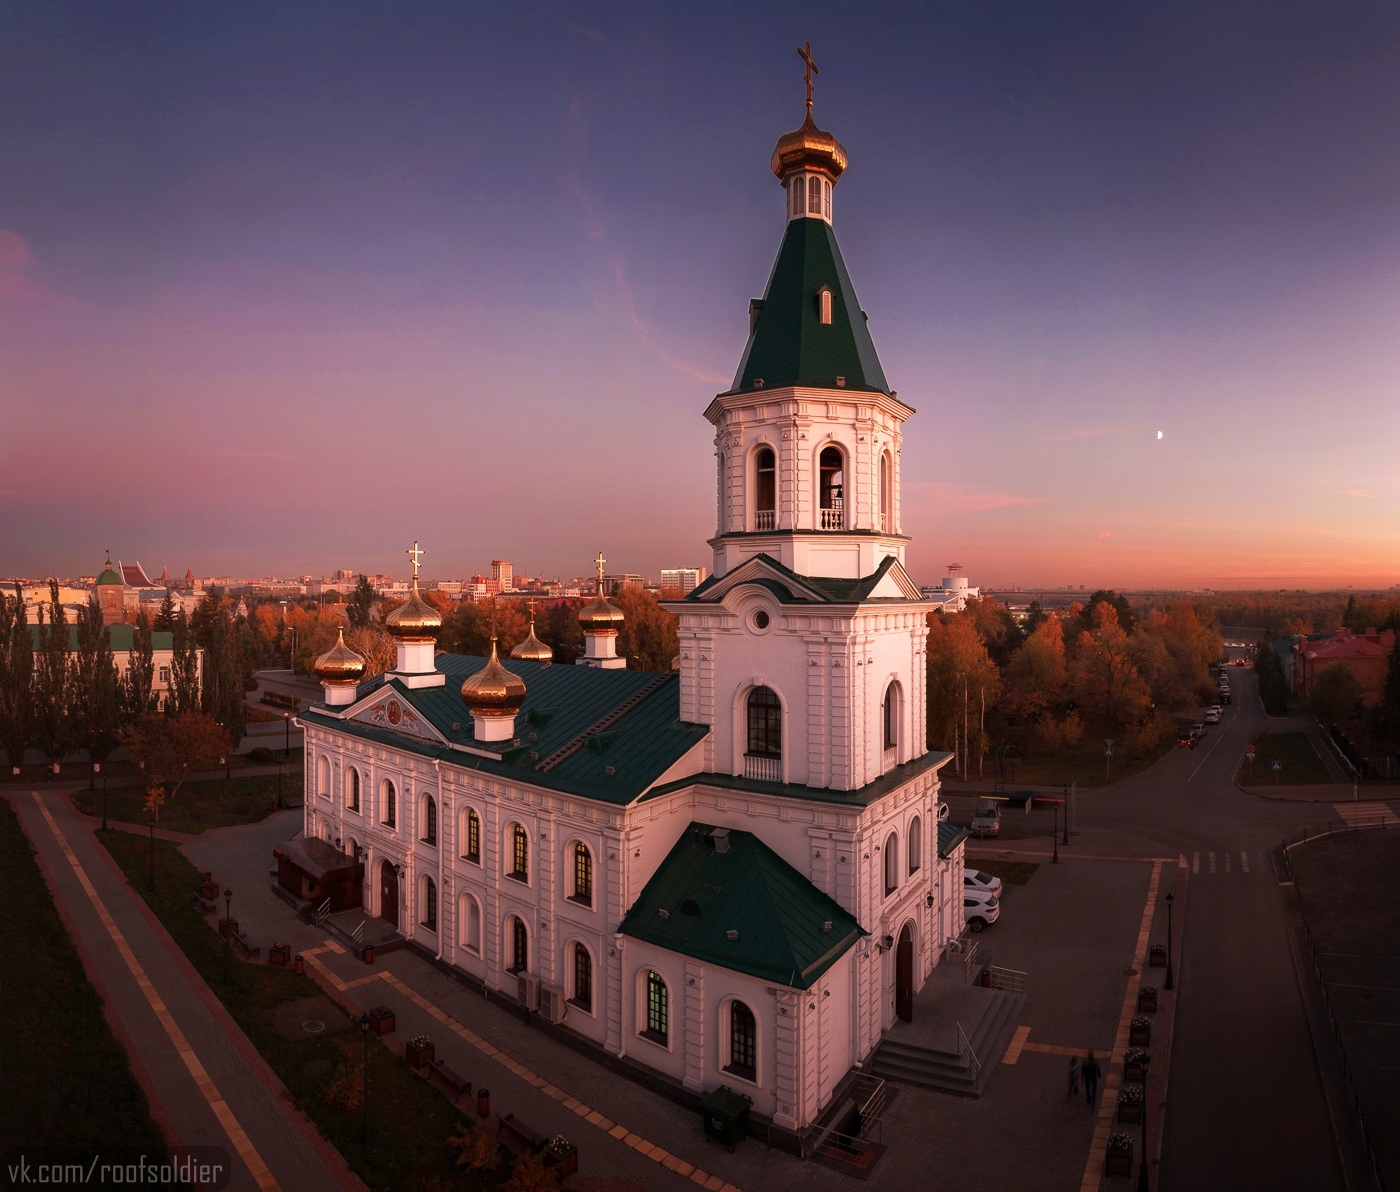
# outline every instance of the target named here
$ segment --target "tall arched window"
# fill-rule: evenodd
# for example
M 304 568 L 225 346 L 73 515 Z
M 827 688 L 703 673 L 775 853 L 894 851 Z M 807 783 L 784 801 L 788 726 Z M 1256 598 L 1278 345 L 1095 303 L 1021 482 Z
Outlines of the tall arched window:
M 831 199 L 832 191 L 831 184 L 824 180 L 823 183 L 823 197 L 824 217 L 829 221 L 831 218 Z
M 438 844 L 437 821 L 437 812 L 435 800 L 432 795 L 424 795 L 423 800 L 423 833 L 421 838 L 422 842 L 434 846 Z
M 587 1013 L 592 1013 L 592 959 L 586 947 L 580 943 L 575 943 L 571 946 L 573 955 L 572 976 L 572 993 L 569 1000 Z
M 663 1045 L 667 1045 L 669 1032 L 669 998 L 668 989 L 664 979 L 657 971 L 647 972 L 645 982 L 646 1010 L 646 1026 L 642 1032 L 643 1036 Z
M 525 925 L 521 919 L 513 916 L 511 920 L 511 962 L 509 971 L 517 973 L 528 971 L 529 964 L 528 947 L 528 933 Z
M 819 457 L 819 489 L 821 530 L 839 530 L 844 528 L 844 458 L 840 447 L 829 446 L 823 449 Z
M 808 176 L 808 214 L 821 215 L 822 206 L 821 180 L 815 176 Z
M 879 480 L 880 488 L 880 530 L 885 533 L 893 533 L 893 509 L 892 460 L 889 452 L 883 452 L 880 458 Z
M 776 693 L 768 687 L 756 687 L 750 692 L 747 702 L 747 748 L 745 758 L 745 774 L 749 777 L 767 781 L 781 781 L 782 731 L 782 708 Z
M 330 760 L 325 754 L 318 759 L 317 768 L 317 793 L 320 797 L 329 798 L 330 794 L 331 768 Z
M 481 826 L 479 814 L 470 807 L 463 810 L 461 838 L 463 858 L 477 864 L 481 864 L 481 852 L 480 848 Z
M 916 816 L 911 821 L 908 832 L 908 868 L 911 875 L 915 873 L 922 867 L 922 826 L 920 817 Z
M 775 528 L 776 520 L 776 462 L 774 450 L 764 447 L 759 450 L 755 457 L 756 480 L 755 491 L 755 530 L 760 531 L 768 531 Z
M 573 845 L 572 854 L 573 891 L 569 896 L 571 900 L 588 906 L 592 906 L 593 876 L 593 864 L 590 851 L 583 842 L 579 841 Z
M 729 1004 L 729 1061 L 724 1070 L 749 1081 L 756 1080 L 756 1020 L 748 1005 L 736 1000 Z
M 805 185 L 804 178 L 800 175 L 789 181 L 789 187 L 791 199 L 791 213 L 794 217 L 802 215 L 805 201 Z
M 396 827 L 396 792 L 393 782 L 386 779 L 381 787 L 383 810 L 382 823 L 386 826 L 392 828 Z
M 897 835 L 892 832 L 887 838 L 884 848 L 884 869 L 885 895 L 888 896 L 896 890 L 899 884 L 898 847 Z
M 360 809 L 360 776 L 358 770 L 354 767 L 348 767 L 346 774 L 347 798 L 347 810 L 358 813 Z
M 528 860 L 529 844 L 528 835 L 524 827 L 518 823 L 512 826 L 511 837 L 511 863 L 512 867 L 507 876 L 523 882 L 528 882 Z
M 899 688 L 897 683 L 891 682 L 886 690 L 883 709 L 883 745 L 886 750 L 893 750 L 897 748 L 900 722 Z
M 432 878 L 425 875 L 423 879 L 422 892 L 422 917 L 419 924 L 427 929 L 436 932 L 438 915 L 437 906 L 437 889 L 436 884 Z
M 459 928 L 461 945 L 469 951 L 481 955 L 481 911 L 479 902 L 472 895 L 466 894 L 460 900 Z

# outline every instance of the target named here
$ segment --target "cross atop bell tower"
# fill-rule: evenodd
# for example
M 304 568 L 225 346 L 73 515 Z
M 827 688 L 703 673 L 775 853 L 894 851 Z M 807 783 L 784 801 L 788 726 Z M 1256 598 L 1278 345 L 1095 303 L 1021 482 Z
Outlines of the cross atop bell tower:
M 804 75 L 806 87 L 806 105 L 807 119 L 811 120 L 812 115 L 814 87 L 813 82 L 813 75 L 821 72 L 812 58 L 810 40 L 796 50 L 798 54 L 804 61 L 806 66 Z

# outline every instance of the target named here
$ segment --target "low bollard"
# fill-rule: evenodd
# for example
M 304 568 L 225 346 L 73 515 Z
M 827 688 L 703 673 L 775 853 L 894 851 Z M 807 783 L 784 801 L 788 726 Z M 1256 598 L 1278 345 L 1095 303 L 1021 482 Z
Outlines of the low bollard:
M 294 972 L 298 975 L 303 975 L 304 971 L 304 963 L 303 958 L 299 953 L 294 960 Z
M 479 1116 L 484 1119 L 490 1115 L 490 1093 L 488 1089 L 483 1088 L 478 1090 L 477 1099 L 477 1112 Z

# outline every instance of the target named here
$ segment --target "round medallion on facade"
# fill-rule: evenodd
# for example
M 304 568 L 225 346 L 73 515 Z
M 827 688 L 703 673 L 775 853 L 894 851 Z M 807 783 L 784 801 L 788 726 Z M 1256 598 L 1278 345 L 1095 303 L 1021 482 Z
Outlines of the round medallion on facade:
M 397 726 L 401 721 L 402 717 L 402 708 L 398 701 L 394 699 L 390 699 L 386 706 L 386 715 L 391 725 Z

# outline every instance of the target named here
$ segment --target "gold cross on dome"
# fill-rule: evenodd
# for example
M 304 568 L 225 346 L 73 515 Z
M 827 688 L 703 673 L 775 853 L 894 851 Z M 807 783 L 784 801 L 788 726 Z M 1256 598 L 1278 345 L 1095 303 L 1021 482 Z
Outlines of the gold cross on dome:
M 415 539 L 412 549 L 405 552 L 410 558 L 412 562 L 414 581 L 418 578 L 419 563 L 423 553 L 419 548 L 418 543 Z
M 528 607 L 530 612 L 531 626 L 533 627 L 535 618 L 536 606 L 536 599 L 532 596 L 528 601 Z
M 600 595 L 602 593 L 604 572 L 604 565 L 606 561 L 601 551 L 600 551 L 595 559 L 595 563 L 598 580 L 598 589 Z
M 804 75 L 806 87 L 806 107 L 808 116 L 810 117 L 813 104 L 813 75 L 820 72 L 811 55 L 810 40 L 801 47 L 798 47 L 797 51 L 800 57 L 805 61 L 806 67 Z

